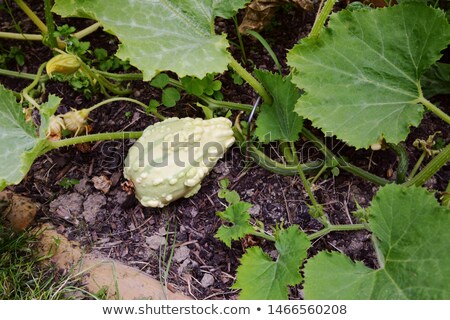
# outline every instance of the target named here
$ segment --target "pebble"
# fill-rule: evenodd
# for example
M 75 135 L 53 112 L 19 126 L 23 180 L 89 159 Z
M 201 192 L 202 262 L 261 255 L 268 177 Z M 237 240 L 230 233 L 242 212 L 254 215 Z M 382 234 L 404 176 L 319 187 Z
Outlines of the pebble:
M 211 274 L 207 273 L 206 272 L 201 280 L 201 283 L 202 287 L 207 288 L 214 284 L 214 278 Z
M 252 206 L 248 211 L 251 216 L 257 216 L 259 215 L 261 210 L 261 206 L 257 204 L 256 204 Z
M 84 198 L 81 194 L 77 193 L 72 193 L 68 194 L 64 194 L 60 196 L 51 202 L 49 208 L 50 213 L 56 214 L 58 216 L 66 220 L 71 220 L 81 214 L 83 210 L 83 206 Z
M 97 216 L 107 211 L 103 208 L 106 204 L 106 199 L 105 195 L 98 193 L 96 194 L 92 194 L 88 196 L 86 200 L 83 204 L 84 211 L 83 211 L 82 215 L 84 219 L 88 224 L 92 224 L 93 223 L 97 220 Z
M 190 249 L 187 246 L 183 246 L 176 249 L 174 254 L 173 259 L 175 262 L 179 263 L 185 260 L 189 257 L 190 253 Z
M 86 178 L 82 178 L 79 182 L 79 183 L 74 186 L 75 191 L 76 191 L 81 194 L 84 195 L 90 194 L 92 191 L 92 187 L 90 184 L 88 179 Z
M 161 247 L 159 246 L 163 246 L 167 245 L 167 243 L 165 237 L 160 236 L 156 235 L 152 235 L 154 236 L 146 237 L 146 242 L 150 248 L 154 250 L 157 250 Z

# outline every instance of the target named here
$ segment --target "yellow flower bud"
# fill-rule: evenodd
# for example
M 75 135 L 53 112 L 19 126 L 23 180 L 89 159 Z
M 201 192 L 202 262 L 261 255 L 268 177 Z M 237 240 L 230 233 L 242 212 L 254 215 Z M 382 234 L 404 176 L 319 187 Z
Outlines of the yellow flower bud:
M 73 74 L 79 69 L 81 65 L 80 61 L 78 57 L 72 54 L 68 54 L 64 53 L 56 56 L 49 60 L 46 66 L 47 73 L 51 78 L 53 73 L 61 73 L 67 75 Z

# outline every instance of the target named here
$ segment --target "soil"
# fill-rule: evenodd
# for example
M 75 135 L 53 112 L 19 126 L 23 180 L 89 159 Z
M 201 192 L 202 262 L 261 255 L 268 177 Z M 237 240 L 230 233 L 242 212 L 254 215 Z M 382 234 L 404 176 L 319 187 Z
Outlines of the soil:
M 37 160 L 22 183 L 8 189 L 39 202 L 38 222 L 51 222 L 61 234 L 81 243 L 85 250 L 93 250 L 137 268 L 158 279 L 165 270 L 172 245 L 175 245 L 175 255 L 170 267 L 167 280 L 173 288 L 197 299 L 236 299 L 239 293 L 231 288 L 239 261 L 249 243 L 258 243 L 271 255 L 274 251 L 272 244 L 256 239 L 233 243 L 231 250 L 213 236 L 222 223 L 215 213 L 225 209 L 225 203 L 217 197 L 219 179 L 227 178 L 243 200 L 253 203 L 252 217 L 263 222 L 267 230 L 283 221 L 285 226 L 297 223 L 306 232 L 318 231 L 322 225 L 308 215 L 308 198 L 299 178 L 277 175 L 248 162 L 237 148 L 230 150 L 203 182 L 200 192 L 194 197 L 177 201 L 162 209 L 145 208 L 123 190 L 123 161 L 133 140 L 92 143 L 83 147 L 64 148 L 50 152 Z M 316 184 L 315 194 L 334 224 L 357 223 L 351 212 L 357 209 L 356 203 L 365 208 L 379 187 L 341 170 L 340 175 L 323 177 Z M 286 53 L 302 37 L 308 33 L 314 20 L 314 13 L 305 13 L 289 7 L 279 10 L 270 25 L 261 34 L 269 43 L 281 62 L 283 74 L 287 74 Z M 140 131 L 157 120 L 128 103 L 120 102 L 96 110 L 90 115 L 93 132 L 109 132 L 121 130 Z M 378 267 L 368 231 L 333 233 L 315 240 L 308 256 L 316 254 L 320 250 L 338 250 L 371 267 Z M 384 150 L 376 152 L 352 149 L 335 140 L 337 150 L 354 164 L 393 181 L 398 160 L 392 151 Z M 46 101 L 48 94 L 55 94 L 63 98 L 59 113 L 90 106 L 104 99 L 103 95 L 95 94 L 89 99 L 70 88 L 69 84 L 49 81 L 41 100 Z M 450 143 L 450 130 L 443 122 L 428 112 L 418 128 L 413 128 L 406 143 L 411 169 L 421 154 L 411 144 L 416 138 L 425 139 L 438 130 L 446 143 Z M 15 45 L 21 47 L 26 56 L 25 66 L 21 68 L 13 64 L 9 68 L 35 74 L 40 64 L 52 57 L 50 50 L 38 42 L 12 41 L 1 40 L 3 49 Z M 248 60 L 246 66 L 251 72 L 252 66 L 275 71 L 275 65 L 258 40 L 245 37 L 244 42 Z M 226 71 L 219 79 L 223 82 L 224 100 L 252 104 L 257 96 L 249 85 L 235 86 Z M 184 95 L 175 108 L 160 108 L 164 116 L 192 117 L 202 116 L 192 97 Z M 105 48 L 113 55 L 118 44 L 115 38 L 99 30 L 82 40 L 91 42 L 91 48 Z M 133 97 L 145 103 L 151 99 L 160 97 L 161 92 L 144 82 L 135 81 L 129 84 Z M 426 184 L 429 189 L 444 190 L 450 178 L 450 168 L 448 164 Z M 24 32 L 36 33 L 36 29 L 26 16 L 9 0 L 15 18 Z M 217 19 L 217 30 L 228 34 L 229 39 L 238 44 L 233 22 Z M 0 83 L 11 89 L 21 91 L 30 81 L 0 76 Z M 14 23 L 6 10 L 0 10 L 0 31 L 14 31 Z M 93 23 L 82 19 L 56 20 L 59 25 L 66 23 L 80 29 Z M 65 189 L 59 184 L 63 178 L 78 179 L 80 183 Z M 302 286 L 290 288 L 290 299 L 302 299 Z M 449 101 L 443 97 L 436 97 L 444 111 L 450 113 Z M 42 19 L 42 4 L 36 2 L 32 6 Z M 241 51 L 233 45 L 230 50 L 237 59 L 241 59 Z M 278 156 L 276 144 L 268 147 L 274 159 Z M 309 154 L 310 160 L 321 158 L 321 154 Z M 167 240 L 168 245 L 165 249 L 158 244 Z M 301 140 L 297 146 L 302 147 Z

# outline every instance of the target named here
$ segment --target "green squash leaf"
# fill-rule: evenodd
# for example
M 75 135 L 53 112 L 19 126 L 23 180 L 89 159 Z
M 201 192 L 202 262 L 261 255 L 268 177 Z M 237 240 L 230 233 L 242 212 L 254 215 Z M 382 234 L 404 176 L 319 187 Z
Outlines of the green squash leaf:
M 354 263 L 345 255 L 335 252 L 331 253 L 321 252 L 307 262 L 304 270 L 305 274 L 304 292 L 307 299 L 450 299 L 450 253 L 449 249 L 450 235 L 448 231 L 450 224 L 450 211 L 439 204 L 433 195 L 422 188 L 414 187 L 407 188 L 399 185 L 387 185 L 378 192 L 371 205 L 369 223 L 371 229 L 378 240 L 378 246 L 384 258 L 384 266 L 376 270 L 371 269 L 358 262 Z
M 229 17 L 239 9 L 244 7 L 248 0 L 194 0 L 190 1 L 178 0 L 144 1 L 126 0 L 57 0 L 53 8 L 54 12 L 65 17 L 70 16 L 86 17 L 99 21 L 106 31 L 116 35 L 122 41 L 116 54 L 122 60 L 129 59 L 130 63 L 142 71 L 144 76 L 144 80 L 151 80 L 159 71 L 169 70 L 177 73 L 179 77 L 189 75 L 203 78 L 207 73 L 216 72 L 220 73 L 226 70 L 230 56 L 226 49 L 229 45 L 225 35 L 215 35 L 214 30 L 214 20 L 215 16 Z
M 302 281 L 302 277 L 299 271 L 300 267 L 307 255 L 307 250 L 311 244 L 306 235 L 299 230 L 297 226 L 292 226 L 285 230 L 277 230 L 275 246 L 279 254 L 278 259 L 274 261 L 258 247 L 250 247 L 241 259 L 241 264 L 237 270 L 237 279 L 232 288 L 241 289 L 240 299 L 252 299 L 279 300 L 288 298 L 288 286 L 298 284 Z
M 30 168 L 33 162 L 38 156 L 41 149 L 45 147 L 47 140 L 37 138 L 36 129 L 32 123 L 26 122 L 22 106 L 17 102 L 13 93 L 5 88 L 0 83 L 0 150 L 2 151 L 0 155 L 0 191 L 4 189 L 7 185 L 17 184 L 22 180 Z
M 424 96 L 428 98 L 441 94 L 450 94 L 450 64 L 441 63 L 437 63 L 424 73 L 421 79 L 421 82 L 423 89 Z
M 259 115 L 256 121 L 257 126 L 255 134 L 261 142 L 281 141 L 296 141 L 303 126 L 303 120 L 294 110 L 295 104 L 300 96 L 299 90 L 292 83 L 290 77 L 285 78 L 278 74 L 274 74 L 270 72 L 261 70 L 254 70 L 256 76 L 262 83 L 269 92 L 273 98 L 273 102 L 271 105 L 263 104 Z
M 217 214 L 220 218 L 224 220 L 232 223 L 232 226 L 221 226 L 218 230 L 215 236 L 217 238 L 224 242 L 228 247 L 231 247 L 231 242 L 234 240 L 238 240 L 242 238 L 250 233 L 255 229 L 249 224 L 250 216 L 248 211 L 252 206 L 251 204 L 244 202 L 239 202 L 231 205 L 223 212 L 218 212 Z
M 420 93 L 420 80 L 422 73 L 441 57 L 440 51 L 446 48 L 450 41 L 450 28 L 443 11 L 417 3 L 411 3 L 373 10 L 360 10 L 353 12 L 345 10 L 331 16 L 328 26 L 317 39 L 305 39 L 288 53 L 288 64 L 296 69 L 292 81 L 306 92 L 299 100 L 296 107 L 297 112 L 325 131 L 332 133 L 349 144 L 358 148 L 365 148 L 374 143 L 382 136 L 389 142 L 397 143 L 407 138 L 410 125 L 417 126 L 422 118 L 423 106 L 417 103 Z

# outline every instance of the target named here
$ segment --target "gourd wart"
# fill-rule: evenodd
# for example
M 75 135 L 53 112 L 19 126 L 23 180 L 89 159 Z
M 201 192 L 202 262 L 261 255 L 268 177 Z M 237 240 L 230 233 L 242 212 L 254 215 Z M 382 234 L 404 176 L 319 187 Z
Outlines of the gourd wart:
M 173 201 L 183 197 L 187 198 L 197 193 L 201 186 L 201 182 L 235 140 L 231 126 L 231 121 L 223 117 L 206 120 L 189 118 L 170 118 L 150 126 L 145 129 L 142 135 L 130 149 L 125 161 L 124 176 L 133 183 L 136 197 L 144 207 L 163 207 Z

